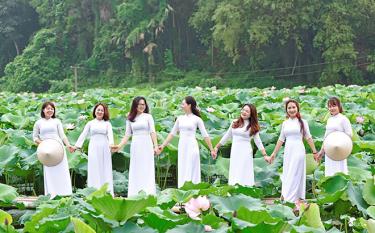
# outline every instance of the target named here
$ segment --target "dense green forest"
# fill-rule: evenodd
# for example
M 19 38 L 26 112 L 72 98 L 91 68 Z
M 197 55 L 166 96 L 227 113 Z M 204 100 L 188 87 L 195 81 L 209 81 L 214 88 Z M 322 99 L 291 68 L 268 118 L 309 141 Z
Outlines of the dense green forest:
M 342 0 L 322 0 L 318 1 L 300 0 L 273 1 L 269 0 L 0 0 L 0 81 L 1 89 L 17 92 L 24 91 L 42 92 L 47 91 L 71 91 L 75 86 L 74 77 L 77 77 L 78 89 L 92 87 L 122 87 L 151 85 L 161 88 L 186 85 L 243 87 L 266 86 L 288 87 L 302 84 L 310 86 L 339 83 L 346 84 L 360 84 L 373 83 L 375 79 L 375 5 L 373 0 L 346 1 Z

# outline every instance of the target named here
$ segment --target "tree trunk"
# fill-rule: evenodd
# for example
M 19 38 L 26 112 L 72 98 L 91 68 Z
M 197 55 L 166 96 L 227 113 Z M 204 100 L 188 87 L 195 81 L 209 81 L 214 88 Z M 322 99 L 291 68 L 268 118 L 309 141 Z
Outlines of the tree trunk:
M 19 47 L 16 41 L 14 39 L 13 42 L 16 50 L 17 56 L 21 54 L 20 53 Z

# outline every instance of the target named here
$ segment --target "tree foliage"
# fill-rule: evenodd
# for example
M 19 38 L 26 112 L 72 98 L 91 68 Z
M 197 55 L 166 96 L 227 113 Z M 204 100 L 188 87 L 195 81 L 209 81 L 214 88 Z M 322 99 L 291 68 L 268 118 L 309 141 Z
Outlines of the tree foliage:
M 188 72 L 195 71 L 206 72 L 208 77 L 231 78 L 233 84 L 238 79 L 249 80 L 255 78 L 272 82 L 283 80 L 291 86 L 301 81 L 311 85 L 341 83 L 366 83 L 374 81 L 375 32 L 375 5 L 372 0 L 349 2 L 341 0 L 316 1 L 298 0 L 289 0 L 278 2 L 267 0 L 122 0 L 58 0 L 54 1 L 40 0 L 32 0 L 28 2 L 3 0 L 0 5 L 0 20 L 5 21 L 4 25 L 24 25 L 26 15 L 37 12 L 41 26 L 23 52 L 7 65 L 3 81 L 5 87 L 12 91 L 44 91 L 49 89 L 53 80 L 73 79 L 71 66 L 78 66 L 79 82 L 82 87 L 105 84 L 114 86 L 147 81 L 151 82 L 176 81 L 187 76 Z M 34 27 L 28 27 L 28 31 L 18 29 L 6 30 L 7 26 L 1 26 L 0 39 L 7 38 L 8 51 L 13 38 L 22 37 L 26 38 L 39 26 L 34 22 Z M 1 67 L 18 53 L 11 55 L 0 55 Z M 26 7 L 24 12 L 17 10 L 21 5 Z M 15 80 L 18 85 L 11 85 Z

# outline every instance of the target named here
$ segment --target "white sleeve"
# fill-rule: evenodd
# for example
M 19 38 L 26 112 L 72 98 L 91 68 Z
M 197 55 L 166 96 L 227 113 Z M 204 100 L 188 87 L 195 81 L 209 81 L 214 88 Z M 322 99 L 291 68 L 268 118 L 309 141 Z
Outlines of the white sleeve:
M 150 133 L 154 133 L 156 132 L 155 127 L 154 119 L 153 119 L 152 115 L 149 115 L 148 121 Z
M 285 120 L 282 124 L 279 138 L 280 141 L 285 142 L 286 136 L 285 138 L 284 127 L 286 126 L 284 126 L 286 122 Z
M 56 119 L 57 123 L 57 127 L 59 136 L 63 141 L 66 137 L 67 138 L 64 132 L 63 126 L 61 121 L 58 119 Z
M 76 147 L 81 148 L 82 148 L 84 142 L 87 137 L 88 133 L 89 133 L 90 129 L 91 122 L 89 122 L 85 125 L 84 129 L 80 135 L 76 143 L 75 144 Z
M 126 127 L 125 136 L 132 136 L 131 122 L 128 120 L 126 120 Z
M 108 120 L 107 124 L 107 128 L 108 126 L 107 131 L 107 135 L 109 142 L 110 145 L 114 145 L 114 139 L 112 126 L 110 122 Z
M 224 135 L 219 142 L 221 145 L 225 145 L 229 139 L 232 139 L 232 129 L 233 123 L 231 123 L 228 129 Z
M 197 117 L 197 119 L 198 127 L 200 131 L 202 136 L 205 138 L 209 137 L 209 136 L 205 127 L 204 124 L 203 120 L 199 117 Z
M 174 125 L 171 131 L 171 134 L 174 136 L 176 136 L 179 130 L 179 116 L 176 120 Z
M 348 136 L 352 137 L 353 136 L 351 123 L 350 123 L 349 119 L 345 116 L 343 116 L 342 123 L 343 129 L 344 127 L 344 131 Z
M 259 150 L 263 150 L 264 148 L 264 147 L 261 140 L 260 135 L 260 134 L 258 131 L 254 136 L 254 141 L 256 145 Z
M 36 140 L 40 139 L 39 134 L 40 136 L 40 128 L 39 123 L 40 121 L 39 120 L 35 122 L 33 129 L 33 141 L 36 142 Z
M 303 120 L 304 127 L 305 131 L 305 133 L 304 137 L 306 140 L 312 138 L 312 134 L 311 136 L 308 123 L 306 120 Z

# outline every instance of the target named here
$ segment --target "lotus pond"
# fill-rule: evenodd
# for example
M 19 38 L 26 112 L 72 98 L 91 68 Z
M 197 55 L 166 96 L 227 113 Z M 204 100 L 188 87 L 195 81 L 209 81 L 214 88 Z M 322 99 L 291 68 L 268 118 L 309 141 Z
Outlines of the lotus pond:
M 320 88 L 310 88 L 298 87 L 278 90 L 274 88 L 258 89 L 175 88 L 163 91 L 131 89 L 95 89 L 74 93 L 51 93 L 47 94 L 21 93 L 17 94 L 0 92 L 0 232 L 201 232 L 375 232 L 375 169 L 374 165 L 375 143 L 375 84 L 366 86 L 331 86 Z M 178 105 L 187 94 L 196 97 L 205 124 L 214 144 L 218 142 L 233 119 L 237 118 L 242 104 L 251 103 L 256 105 L 261 126 L 261 137 L 267 153 L 271 153 L 278 138 L 281 123 L 285 118 L 283 102 L 290 97 L 299 101 L 303 118 L 307 119 L 317 148 L 321 146 L 329 113 L 326 108 L 326 101 L 331 96 L 338 96 L 343 103 L 344 113 L 351 121 L 354 135 L 352 153 L 348 160 L 349 175 L 339 174 L 325 179 L 323 163 L 315 167 L 310 156 L 307 160 L 307 198 L 310 206 L 297 213 L 293 212 L 294 204 L 279 201 L 281 188 L 280 175 L 282 171 L 282 150 L 273 165 L 268 165 L 263 159 L 259 151 L 254 150 L 255 187 L 227 186 L 230 145 L 223 146 L 216 161 L 212 159 L 200 135 L 198 135 L 201 154 L 202 184 L 186 183 L 181 189 L 176 189 L 177 138 L 155 159 L 158 193 L 157 197 L 142 195 L 132 198 L 126 198 L 129 161 L 129 145 L 119 153 L 113 154 L 115 198 L 104 192 L 105 187 L 99 190 L 85 188 L 87 168 L 87 141 L 82 152 L 67 153 L 75 194 L 70 197 L 58 197 L 52 200 L 41 195 L 35 203 L 37 209 L 28 209 L 14 200 L 19 196 L 37 196 L 43 193 L 42 167 L 35 156 L 36 148 L 31 137 L 33 124 L 39 118 L 41 103 L 47 99 L 56 102 L 57 117 L 61 119 L 70 142 L 75 142 L 87 121 L 91 119 L 92 108 L 99 101 L 108 104 L 116 143 L 120 140 L 125 130 L 125 115 L 129 111 L 132 98 L 139 95 L 146 97 L 156 124 L 159 142 L 163 141 L 173 126 L 175 118 L 182 113 Z M 196 219 L 187 214 L 183 206 L 198 197 L 208 201 L 209 207 L 200 210 Z M 19 216 L 9 215 L 15 208 L 23 213 Z

